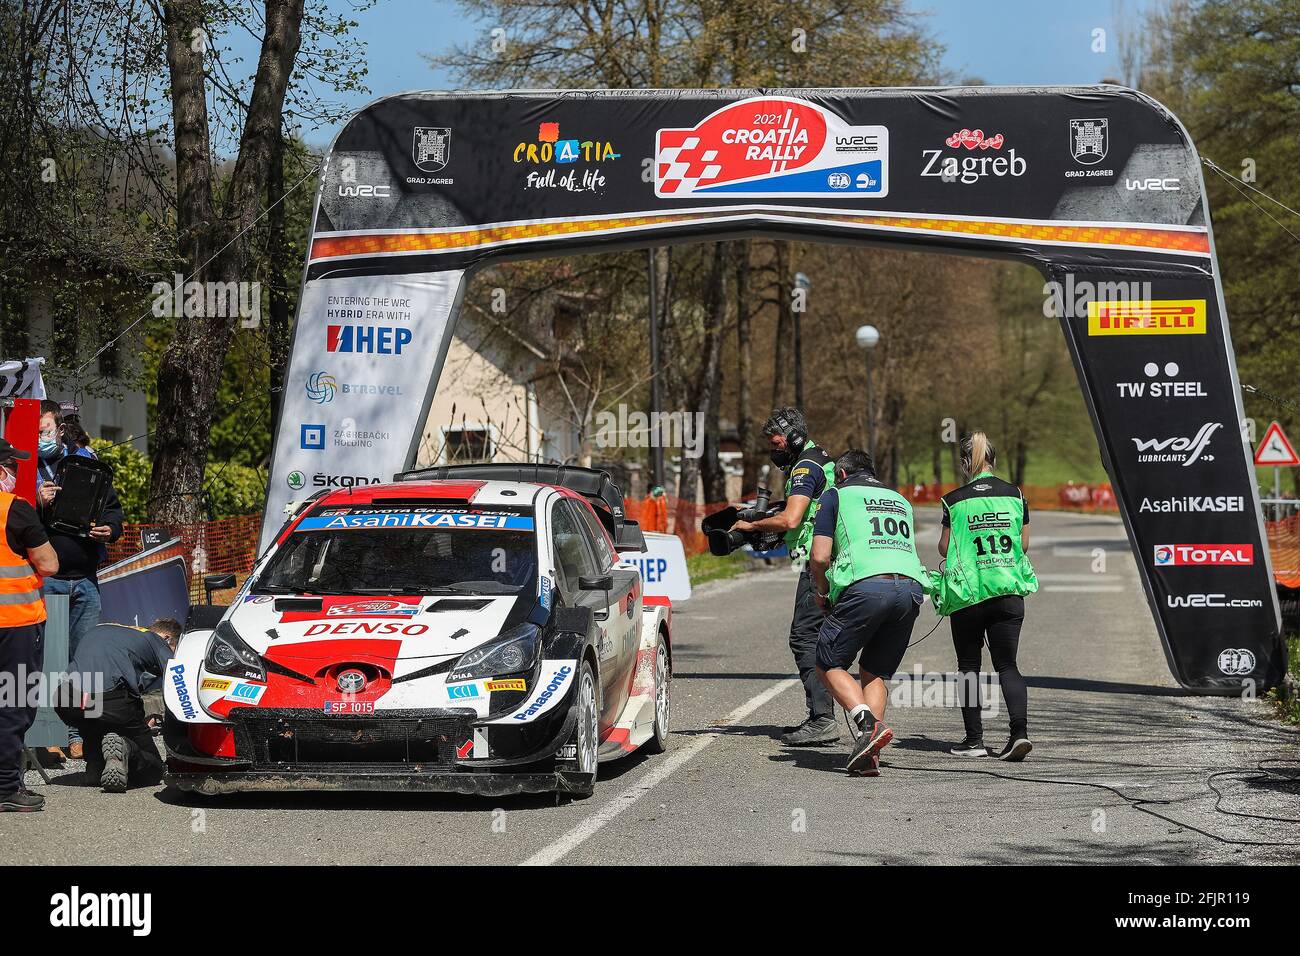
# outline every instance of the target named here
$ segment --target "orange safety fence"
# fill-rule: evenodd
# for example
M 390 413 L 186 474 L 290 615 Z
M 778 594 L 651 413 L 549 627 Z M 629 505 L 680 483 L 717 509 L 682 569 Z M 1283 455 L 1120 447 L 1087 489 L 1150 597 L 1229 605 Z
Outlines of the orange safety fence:
M 255 565 L 262 514 L 250 514 L 185 525 L 125 524 L 122 536 L 108 548 L 110 563 L 122 561 L 142 552 L 141 531 L 159 530 L 164 541 L 179 539 L 177 543 L 167 548 L 152 550 L 140 560 L 142 564 L 157 563 L 179 555 L 184 558 L 189 577 L 190 598 L 194 604 L 205 599 L 203 577 L 208 574 L 231 573 L 236 574 L 236 586 L 240 586 Z M 223 596 L 228 598 L 232 592 L 214 592 L 214 601 Z
M 1286 518 L 1264 522 L 1273 565 L 1274 576 L 1278 583 L 1293 589 L 1300 588 L 1300 514 L 1294 514 Z
M 148 529 L 162 530 L 164 539 L 180 539 L 169 548 L 155 550 L 140 559 L 145 565 L 182 555 L 189 573 L 191 601 L 204 601 L 203 577 L 207 574 L 235 573 L 237 586 L 242 584 L 256 561 L 261 514 L 250 514 L 189 525 L 171 526 L 144 524 L 126 524 L 122 537 L 108 548 L 110 564 L 141 554 L 141 532 Z M 674 533 L 681 538 L 687 555 L 708 551 L 707 539 L 699 529 L 701 519 L 729 503 L 699 504 L 668 496 L 660 499 L 627 499 L 624 506 L 628 517 L 641 523 L 644 530 Z M 1030 510 L 1066 510 L 1090 512 L 1113 512 L 1118 509 L 1110 485 L 1064 485 L 1055 487 L 1027 486 L 1023 488 Z M 1289 587 L 1300 588 L 1300 514 L 1266 524 L 1276 580 Z M 919 485 L 898 490 L 916 504 L 933 504 L 954 485 Z M 218 592 L 213 599 L 228 598 L 229 592 Z

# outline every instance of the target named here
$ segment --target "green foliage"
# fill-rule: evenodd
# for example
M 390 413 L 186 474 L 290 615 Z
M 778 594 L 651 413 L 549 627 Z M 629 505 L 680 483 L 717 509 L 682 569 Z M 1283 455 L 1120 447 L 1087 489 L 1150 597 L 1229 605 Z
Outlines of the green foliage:
M 740 551 L 724 557 L 713 556 L 709 551 L 687 556 L 687 569 L 692 586 L 697 586 L 708 581 L 733 578 L 744 573 L 750 568 L 749 560 Z
M 205 479 L 207 517 L 214 519 L 254 513 L 263 508 L 266 486 L 264 473 L 258 469 L 233 462 L 209 461 Z M 91 444 L 99 458 L 114 468 L 113 482 L 128 522 L 145 522 L 147 515 L 147 500 L 151 468 L 150 459 L 131 444 L 114 445 L 96 438 Z

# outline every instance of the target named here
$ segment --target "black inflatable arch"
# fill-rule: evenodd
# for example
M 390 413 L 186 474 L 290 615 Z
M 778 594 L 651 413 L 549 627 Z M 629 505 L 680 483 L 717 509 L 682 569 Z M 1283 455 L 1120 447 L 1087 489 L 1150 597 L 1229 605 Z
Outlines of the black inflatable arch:
M 284 503 L 319 488 L 384 480 L 412 464 L 466 286 L 474 269 L 506 259 L 761 234 L 1016 258 L 1035 265 L 1060 291 L 1060 318 L 1172 673 L 1184 687 L 1231 694 L 1276 684 L 1285 670 L 1285 650 L 1199 161 L 1185 128 L 1161 105 L 1130 89 L 1103 86 L 1083 88 L 581 91 L 414 93 L 380 99 L 357 114 L 335 139 L 324 165 L 274 453 L 263 545 L 270 541 Z M 1089 641 L 1082 631 L 1059 639 Z

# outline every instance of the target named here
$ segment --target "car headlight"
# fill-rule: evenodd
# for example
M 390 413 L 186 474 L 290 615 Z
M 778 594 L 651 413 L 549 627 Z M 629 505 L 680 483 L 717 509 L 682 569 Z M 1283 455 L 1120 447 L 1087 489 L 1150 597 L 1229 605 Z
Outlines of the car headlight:
M 448 675 L 448 682 L 455 682 L 492 677 L 532 670 L 539 659 L 541 650 L 540 629 L 534 624 L 525 623 L 505 632 L 497 640 L 473 649 L 462 656 Z
M 204 667 L 209 673 L 262 681 L 266 681 L 266 672 L 259 655 L 245 643 L 228 621 L 223 621 L 217 627 L 209 643 L 204 660 Z

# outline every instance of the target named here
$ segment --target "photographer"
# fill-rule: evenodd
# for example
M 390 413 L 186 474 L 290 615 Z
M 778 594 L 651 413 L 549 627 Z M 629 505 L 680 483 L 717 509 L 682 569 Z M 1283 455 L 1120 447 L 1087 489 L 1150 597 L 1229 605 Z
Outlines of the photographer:
M 856 739 L 847 770 L 871 776 L 878 775 L 878 751 L 891 741 L 894 734 L 882 721 L 889 693 L 883 679 L 893 675 L 903 658 L 924 596 L 926 574 L 915 548 L 915 518 L 908 500 L 876 479 L 873 460 L 865 451 L 847 450 L 835 463 L 839 485 L 825 493 L 816 522 L 810 565 L 818 606 L 830 609 L 821 630 L 816 652 L 818 674 L 853 722 Z M 856 656 L 860 667 L 857 679 L 847 671 Z
M 106 545 L 121 537 L 124 514 L 115 491 L 110 485 L 103 511 L 85 536 L 71 535 L 50 527 L 50 511 L 60 490 L 57 480 L 59 464 L 72 453 L 66 445 L 60 407 L 57 402 L 45 400 L 41 404 L 38 446 L 38 477 L 37 500 L 41 517 L 58 558 L 59 573 L 44 580 L 43 595 L 66 595 L 70 598 L 69 619 L 69 659 L 76 655 L 80 641 L 99 624 L 101 608 L 96 569 L 107 558 Z M 73 731 L 70 735 L 68 755 L 76 760 L 84 755 L 80 737 Z
M 790 407 L 775 409 L 762 429 L 768 439 L 772 463 L 786 472 L 785 505 L 781 513 L 754 521 L 737 521 L 730 530 L 744 532 L 782 532 L 792 560 L 802 560 L 809 555 L 819 498 L 834 484 L 833 462 L 824 450 L 809 439 L 805 418 L 800 410 Z M 787 729 L 780 741 L 787 746 L 814 746 L 835 744 L 839 739 L 839 730 L 834 716 L 832 698 L 816 673 L 816 645 L 824 614 L 814 601 L 807 566 L 798 577 L 789 642 L 805 692 L 808 717 L 802 724 Z

